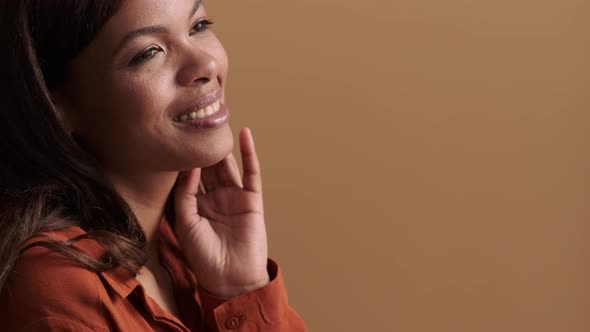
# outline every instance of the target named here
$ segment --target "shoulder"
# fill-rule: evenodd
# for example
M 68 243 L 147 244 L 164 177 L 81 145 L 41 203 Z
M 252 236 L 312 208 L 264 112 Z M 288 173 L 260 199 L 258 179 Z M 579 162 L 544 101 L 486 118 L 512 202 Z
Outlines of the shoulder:
M 102 285 L 96 273 L 85 268 L 66 256 L 51 249 L 38 245 L 29 248 L 18 259 L 10 272 L 0 295 L 0 321 L 7 322 L 13 322 L 15 329 L 24 326 L 33 320 L 39 324 L 82 324 L 91 329 L 100 329 L 101 305 L 99 296 Z M 62 241 L 84 233 L 80 228 L 75 227 L 47 235 L 53 238 Z M 27 242 L 31 244 L 44 240 L 34 238 Z

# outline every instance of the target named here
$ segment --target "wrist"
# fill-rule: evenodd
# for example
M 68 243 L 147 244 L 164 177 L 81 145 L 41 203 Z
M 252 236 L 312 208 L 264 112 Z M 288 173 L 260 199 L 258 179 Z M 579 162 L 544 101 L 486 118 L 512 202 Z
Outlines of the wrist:
M 205 285 L 201 285 L 199 286 L 202 290 L 215 297 L 226 299 L 230 299 L 266 286 L 270 281 L 268 274 L 259 280 L 255 282 L 245 284 L 235 285 L 222 284 L 209 286 Z

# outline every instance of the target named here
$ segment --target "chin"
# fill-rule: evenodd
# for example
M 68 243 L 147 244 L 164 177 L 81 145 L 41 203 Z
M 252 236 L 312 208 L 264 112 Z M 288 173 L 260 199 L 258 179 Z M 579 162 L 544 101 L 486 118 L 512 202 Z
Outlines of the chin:
M 233 151 L 234 143 L 232 134 L 228 125 L 222 131 L 221 135 L 214 135 L 214 137 L 209 137 L 206 142 L 201 141 L 197 149 L 194 154 L 195 158 L 189 162 L 190 164 L 189 168 L 202 168 L 211 166 L 221 161 Z

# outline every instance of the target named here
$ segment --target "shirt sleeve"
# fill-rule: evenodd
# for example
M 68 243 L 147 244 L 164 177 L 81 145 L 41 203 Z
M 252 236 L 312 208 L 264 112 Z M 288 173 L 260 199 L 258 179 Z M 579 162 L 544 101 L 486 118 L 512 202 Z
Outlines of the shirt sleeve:
M 270 281 L 266 286 L 230 299 L 219 298 L 209 293 L 202 288 L 198 288 L 198 293 L 202 307 L 206 325 L 213 332 L 237 331 L 242 332 L 261 331 L 303 332 L 307 330 L 302 319 L 289 304 L 283 279 L 278 266 L 275 262 L 269 259 L 267 265 Z

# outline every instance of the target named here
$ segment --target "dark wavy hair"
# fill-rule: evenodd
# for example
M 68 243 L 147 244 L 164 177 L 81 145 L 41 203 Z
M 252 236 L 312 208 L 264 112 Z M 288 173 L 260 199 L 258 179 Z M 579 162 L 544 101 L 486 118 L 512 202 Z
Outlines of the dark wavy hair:
M 71 134 L 66 132 L 58 119 L 51 91 L 68 80 L 68 64 L 89 44 L 100 29 L 119 8 L 121 1 L 99 0 L 0 0 L 0 44 L 6 47 L 0 54 L 0 76 L 3 81 L 0 99 L 0 292 L 17 258 L 31 246 L 23 247 L 26 241 L 42 232 L 57 230 L 77 225 L 88 232 L 72 241 L 61 242 L 47 237 L 37 245 L 43 245 L 71 258 L 92 271 L 103 271 L 121 265 L 134 274 L 147 260 L 145 235 L 129 206 L 116 191 L 103 172 L 97 160 Z M 77 249 L 73 244 L 83 238 L 92 238 L 105 247 L 106 255 L 96 259 Z

